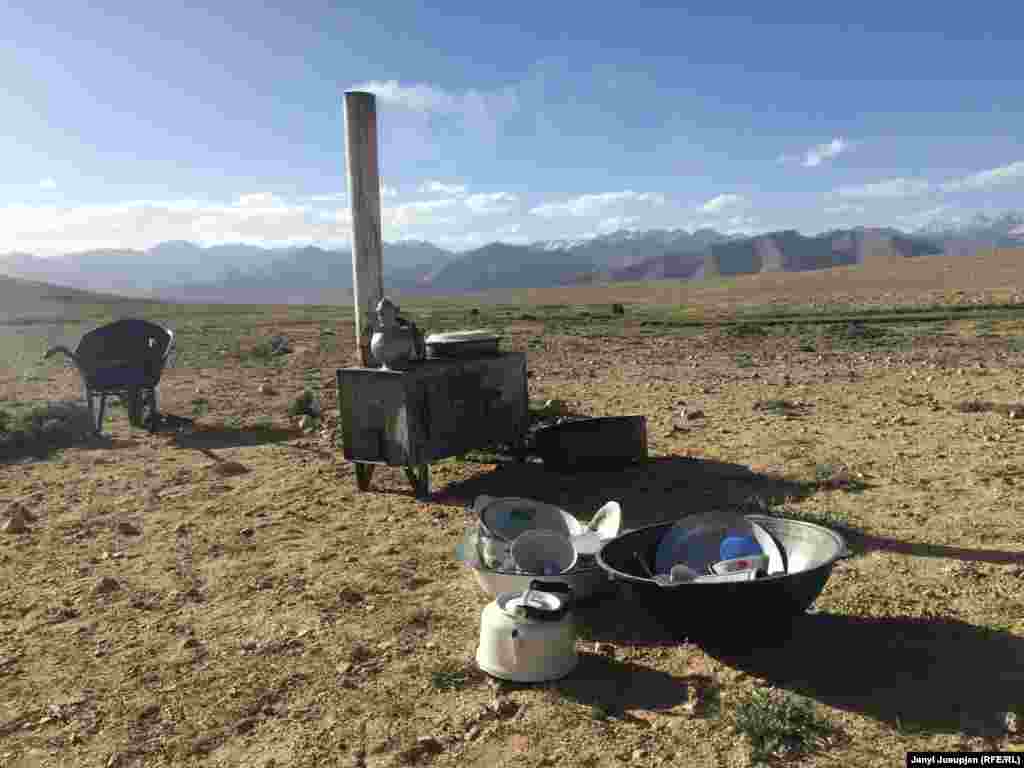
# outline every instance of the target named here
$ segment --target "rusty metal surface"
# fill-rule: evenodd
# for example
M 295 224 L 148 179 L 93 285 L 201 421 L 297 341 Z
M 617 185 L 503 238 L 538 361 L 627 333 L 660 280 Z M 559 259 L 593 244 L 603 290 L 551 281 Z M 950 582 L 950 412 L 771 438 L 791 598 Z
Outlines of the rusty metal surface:
M 508 353 L 497 356 L 473 359 L 419 361 L 403 372 L 363 368 L 342 368 L 337 373 L 344 456 L 350 461 L 383 463 L 394 466 L 420 465 L 499 443 L 513 443 L 522 439 L 528 425 L 528 401 L 525 353 Z

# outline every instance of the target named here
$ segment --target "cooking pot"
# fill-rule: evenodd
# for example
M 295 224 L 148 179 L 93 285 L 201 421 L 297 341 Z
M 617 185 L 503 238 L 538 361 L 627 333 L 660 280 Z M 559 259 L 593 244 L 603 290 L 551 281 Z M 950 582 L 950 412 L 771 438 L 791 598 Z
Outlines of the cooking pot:
M 480 669 L 491 676 L 505 680 L 524 683 L 544 682 L 559 679 L 570 673 L 578 663 L 575 620 L 572 611 L 572 590 L 563 583 L 533 580 L 526 591 L 501 594 L 484 608 L 481 617 L 480 637 L 476 660 Z

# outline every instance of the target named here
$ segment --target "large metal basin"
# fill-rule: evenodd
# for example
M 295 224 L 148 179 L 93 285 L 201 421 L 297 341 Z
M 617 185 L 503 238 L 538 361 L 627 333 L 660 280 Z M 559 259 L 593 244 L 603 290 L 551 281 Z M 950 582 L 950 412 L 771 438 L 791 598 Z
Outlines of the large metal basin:
M 598 563 L 617 585 L 622 598 L 639 602 L 666 630 L 679 637 L 718 639 L 739 634 L 753 641 L 760 633 L 785 628 L 795 616 L 805 612 L 821 594 L 836 562 L 851 554 L 842 535 L 826 527 L 806 522 L 761 515 L 748 515 L 771 533 L 783 551 L 788 572 L 741 583 L 698 583 L 686 582 L 662 586 L 644 574 L 634 552 L 652 564 L 660 539 L 674 526 L 672 522 L 649 526 L 629 532 L 607 542 L 597 556 Z

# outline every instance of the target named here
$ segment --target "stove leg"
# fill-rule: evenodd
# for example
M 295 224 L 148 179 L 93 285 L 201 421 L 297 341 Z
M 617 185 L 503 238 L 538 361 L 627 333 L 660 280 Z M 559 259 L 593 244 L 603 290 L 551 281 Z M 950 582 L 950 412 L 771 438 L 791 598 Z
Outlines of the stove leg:
M 407 477 L 413 486 L 415 494 L 418 499 L 424 500 L 428 498 L 430 494 L 429 471 L 429 463 L 417 466 L 411 465 L 406 465 L 405 469 Z
M 355 466 L 357 485 L 360 491 L 365 491 L 369 490 L 372 477 L 375 468 L 374 464 L 356 463 Z

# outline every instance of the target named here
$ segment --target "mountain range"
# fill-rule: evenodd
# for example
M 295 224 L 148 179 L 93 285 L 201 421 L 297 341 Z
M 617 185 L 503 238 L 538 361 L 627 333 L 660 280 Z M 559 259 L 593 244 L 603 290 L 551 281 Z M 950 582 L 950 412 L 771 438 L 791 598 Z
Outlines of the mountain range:
M 750 236 L 726 235 L 711 229 L 622 231 L 584 239 L 546 241 L 529 244 L 492 243 L 464 253 L 453 253 L 421 240 L 386 243 L 383 249 L 385 291 L 393 295 L 444 294 L 627 280 L 682 279 L 776 271 L 806 271 L 887 259 L 913 258 L 937 254 L 968 255 L 987 248 L 1024 246 L 1024 213 L 1006 213 L 999 216 L 980 215 L 968 221 L 934 224 L 907 233 L 893 228 L 850 228 L 808 236 L 791 229 Z M 46 259 L 19 252 L 0 257 L 0 273 L 77 289 L 186 302 L 275 303 L 336 303 L 351 295 L 352 265 L 349 250 L 329 250 L 313 246 L 273 249 L 241 244 L 204 247 L 185 241 L 170 241 L 146 250 L 97 250 Z

